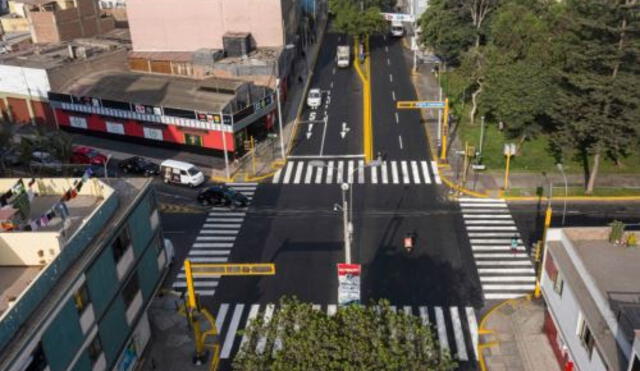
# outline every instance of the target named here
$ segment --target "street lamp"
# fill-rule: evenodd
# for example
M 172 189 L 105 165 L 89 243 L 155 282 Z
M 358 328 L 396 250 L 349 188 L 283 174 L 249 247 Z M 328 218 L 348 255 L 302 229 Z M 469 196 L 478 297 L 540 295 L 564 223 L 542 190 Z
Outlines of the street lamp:
M 567 206 L 568 188 L 568 184 L 566 174 L 562 163 L 557 163 L 556 165 L 558 169 L 561 173 L 563 177 L 565 189 L 565 195 L 563 208 L 562 223 L 563 227 L 565 225 L 565 221 Z
M 282 119 L 282 112 L 280 94 L 280 85 L 281 81 L 280 79 L 279 60 L 279 56 L 276 60 L 276 96 L 277 100 L 278 120 L 280 136 L 280 142 L 281 156 L 283 161 L 285 160 L 284 139 Z M 295 48 L 295 44 L 287 44 L 284 48 L 285 51 Z
M 341 210 L 343 214 L 343 227 L 345 262 L 347 264 L 351 264 L 351 244 L 353 233 L 353 226 L 352 222 L 353 218 L 353 187 L 348 182 L 356 171 L 367 168 L 380 166 L 382 163 L 382 159 L 377 159 L 364 166 L 355 167 L 351 172 L 348 173 L 347 182 L 343 182 L 340 186 L 342 193 L 342 205 Z M 336 168 L 327 166 L 324 161 L 318 160 L 309 161 L 309 166 L 323 168 L 330 170 L 334 170 Z M 349 192 L 349 202 L 347 202 L 347 192 Z
M 552 207 L 551 207 L 553 187 L 552 183 L 547 176 L 546 172 L 542 172 L 542 174 L 549 186 L 549 191 L 547 208 L 545 213 L 545 217 L 542 238 L 540 242 L 541 245 L 540 252 L 536 255 L 541 256 L 543 253 L 543 249 L 545 245 L 547 232 L 549 227 L 550 227 L 552 214 Z M 537 263 L 536 280 L 534 291 L 534 297 L 539 298 L 541 294 L 540 279 L 542 271 L 541 261 L 538 259 Z

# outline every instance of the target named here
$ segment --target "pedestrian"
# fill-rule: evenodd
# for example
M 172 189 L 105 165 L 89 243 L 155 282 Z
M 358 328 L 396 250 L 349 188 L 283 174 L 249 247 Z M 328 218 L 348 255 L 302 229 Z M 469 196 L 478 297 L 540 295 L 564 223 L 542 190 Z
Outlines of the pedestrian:
M 517 235 L 516 235 L 512 237 L 511 242 L 511 250 L 513 254 L 515 254 L 517 253 L 518 241 Z

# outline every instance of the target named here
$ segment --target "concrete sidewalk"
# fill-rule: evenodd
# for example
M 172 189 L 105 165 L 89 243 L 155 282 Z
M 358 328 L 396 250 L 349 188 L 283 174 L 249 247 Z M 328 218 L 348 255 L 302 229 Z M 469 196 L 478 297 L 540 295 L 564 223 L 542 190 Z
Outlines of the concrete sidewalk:
M 506 301 L 488 312 L 480 323 L 480 341 L 481 355 L 488 371 L 517 371 L 521 370 L 532 371 L 562 371 L 547 337 L 543 331 L 544 317 L 544 305 L 542 299 L 532 300 L 525 298 L 520 298 Z

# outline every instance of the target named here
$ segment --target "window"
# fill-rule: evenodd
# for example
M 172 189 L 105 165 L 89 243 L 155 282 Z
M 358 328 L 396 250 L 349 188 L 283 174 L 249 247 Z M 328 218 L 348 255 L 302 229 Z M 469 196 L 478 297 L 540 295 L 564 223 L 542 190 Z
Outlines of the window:
M 47 360 L 42 347 L 42 343 L 40 341 L 32 353 L 28 362 L 29 362 L 24 371 L 40 371 L 44 370 L 48 368 Z
M 88 355 L 93 366 L 100 356 L 102 352 L 102 348 L 100 340 L 98 335 L 96 333 L 96 335 L 87 348 Z
M 190 167 L 188 170 L 189 175 L 194 176 L 198 174 L 199 172 L 200 174 L 200 170 L 195 167 Z
M 120 233 L 113 243 L 112 246 L 115 261 L 117 264 L 126 251 L 130 244 L 130 237 L 129 232 L 126 226 Z
M 584 346 L 587 351 L 590 360 L 592 355 L 594 346 L 595 344 L 595 340 L 591 331 L 589 327 L 582 314 L 580 313 L 579 317 L 578 328 L 578 336 L 581 341 L 582 345 Z
M 562 296 L 562 293 L 564 284 L 564 280 L 563 275 L 559 272 L 557 272 L 554 282 L 554 284 L 553 288 L 556 293 L 561 296 Z
M 127 307 L 130 305 L 139 290 L 139 285 L 138 281 L 137 272 L 132 274 L 129 280 L 125 285 L 122 292 L 123 298 Z
M 74 294 L 73 297 L 75 306 L 78 311 L 78 313 L 82 313 L 87 306 L 89 305 L 90 301 L 87 287 L 85 282 Z

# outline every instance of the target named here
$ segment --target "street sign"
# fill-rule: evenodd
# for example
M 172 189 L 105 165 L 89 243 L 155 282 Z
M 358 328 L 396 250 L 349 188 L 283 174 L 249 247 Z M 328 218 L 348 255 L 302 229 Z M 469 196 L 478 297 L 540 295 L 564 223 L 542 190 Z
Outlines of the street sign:
M 412 22 L 414 22 L 415 18 L 414 16 L 410 14 L 396 13 L 381 13 L 384 19 L 388 21 Z
M 397 109 L 445 109 L 445 102 L 441 101 L 397 101 Z
M 361 265 L 357 264 L 348 264 L 340 263 L 337 264 L 338 274 L 338 305 L 343 306 L 353 304 L 359 304 L 361 297 L 360 287 Z

